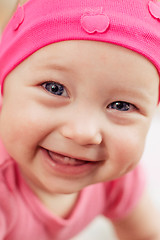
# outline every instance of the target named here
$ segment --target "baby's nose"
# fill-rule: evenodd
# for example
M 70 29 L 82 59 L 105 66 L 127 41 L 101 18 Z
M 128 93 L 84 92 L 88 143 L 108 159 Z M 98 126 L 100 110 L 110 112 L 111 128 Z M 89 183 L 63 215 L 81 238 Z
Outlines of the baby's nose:
M 101 143 L 102 141 L 102 135 L 99 127 L 99 123 L 98 120 L 90 118 L 89 119 L 86 115 L 86 118 L 78 117 L 74 117 L 66 122 L 61 128 L 61 133 L 63 136 L 64 137 L 69 139 L 75 142 L 80 145 L 97 145 Z

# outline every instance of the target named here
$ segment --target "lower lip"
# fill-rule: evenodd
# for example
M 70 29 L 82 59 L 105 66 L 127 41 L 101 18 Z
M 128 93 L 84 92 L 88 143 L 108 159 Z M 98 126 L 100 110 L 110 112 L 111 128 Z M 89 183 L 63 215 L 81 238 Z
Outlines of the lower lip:
M 101 160 L 100 162 L 85 162 L 84 164 L 80 165 L 65 165 L 59 164 L 55 162 L 51 158 L 48 153 L 48 151 L 42 148 L 41 150 L 42 154 L 42 159 L 43 163 L 47 169 L 47 170 L 56 174 L 64 176 L 64 175 L 69 177 L 70 176 L 80 177 L 80 176 L 89 174 L 90 173 L 97 169 L 97 167 L 101 164 Z

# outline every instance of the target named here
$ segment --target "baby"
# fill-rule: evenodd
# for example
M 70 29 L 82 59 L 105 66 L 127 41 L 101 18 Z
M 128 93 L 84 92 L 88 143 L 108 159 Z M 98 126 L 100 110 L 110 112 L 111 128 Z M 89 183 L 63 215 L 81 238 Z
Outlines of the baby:
M 146 193 L 144 173 L 138 164 L 143 153 L 146 137 L 151 121 L 159 100 L 160 48 L 160 3 L 153 0 L 99 0 L 85 1 L 79 0 L 30 0 L 20 5 L 3 33 L 0 48 L 0 80 L 2 97 L 0 117 L 0 240 L 28 240 L 32 239 L 43 240 L 69 240 L 80 232 L 97 216 L 101 214 L 110 219 L 120 240 L 160 240 L 159 218 Z

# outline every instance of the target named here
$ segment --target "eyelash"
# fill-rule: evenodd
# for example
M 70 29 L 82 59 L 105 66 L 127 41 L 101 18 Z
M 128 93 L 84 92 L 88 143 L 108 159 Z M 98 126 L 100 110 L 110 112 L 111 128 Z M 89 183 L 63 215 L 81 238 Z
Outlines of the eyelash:
M 45 90 L 54 95 L 66 97 L 68 97 L 68 94 L 65 88 L 62 84 L 52 81 L 49 81 L 47 82 L 46 82 L 41 85 Z M 107 106 L 108 109 L 112 109 L 118 111 L 124 112 L 131 111 L 137 109 L 133 104 L 123 101 L 116 101 L 114 102 L 113 102 Z
M 66 97 L 68 96 L 68 94 L 65 88 L 62 84 L 52 81 L 47 81 L 49 82 L 46 82 L 41 85 L 45 90 L 54 95 Z
M 136 109 L 137 109 L 133 104 L 123 101 L 116 101 L 112 103 L 107 106 L 108 109 L 111 109 L 123 112 L 132 111 Z

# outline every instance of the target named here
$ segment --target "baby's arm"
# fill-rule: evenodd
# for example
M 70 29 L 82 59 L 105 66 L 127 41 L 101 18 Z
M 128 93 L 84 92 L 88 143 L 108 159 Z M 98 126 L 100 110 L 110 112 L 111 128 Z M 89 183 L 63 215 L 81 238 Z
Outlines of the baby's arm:
M 116 232 L 120 240 L 160 240 L 160 216 L 157 212 L 155 208 L 153 206 L 146 193 L 144 193 L 141 199 L 132 212 L 126 217 L 120 220 L 114 221 L 113 222 Z

